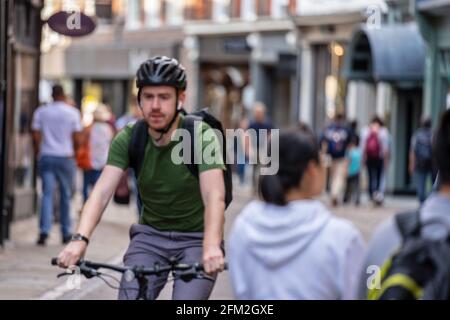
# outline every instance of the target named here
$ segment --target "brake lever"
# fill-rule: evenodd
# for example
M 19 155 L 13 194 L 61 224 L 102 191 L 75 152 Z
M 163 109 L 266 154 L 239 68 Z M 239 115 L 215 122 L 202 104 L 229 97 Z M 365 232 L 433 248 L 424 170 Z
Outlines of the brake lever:
M 65 273 L 61 273 L 57 275 L 57 278 L 60 278 L 66 276 L 72 275 L 74 273 L 70 273 L 64 272 Z
M 88 279 L 101 275 L 101 272 L 100 272 L 95 269 L 86 267 L 86 266 L 82 264 L 72 269 L 66 269 L 66 271 L 57 275 L 57 279 L 65 276 L 76 275 L 82 275 L 86 277 Z

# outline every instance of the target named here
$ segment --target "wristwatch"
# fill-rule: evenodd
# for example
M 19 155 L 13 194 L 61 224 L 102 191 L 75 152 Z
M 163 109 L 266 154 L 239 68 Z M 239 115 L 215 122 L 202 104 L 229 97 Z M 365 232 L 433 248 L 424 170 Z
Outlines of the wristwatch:
M 89 239 L 81 234 L 79 233 L 72 235 L 71 241 L 85 241 L 87 245 L 88 243 L 89 245 Z

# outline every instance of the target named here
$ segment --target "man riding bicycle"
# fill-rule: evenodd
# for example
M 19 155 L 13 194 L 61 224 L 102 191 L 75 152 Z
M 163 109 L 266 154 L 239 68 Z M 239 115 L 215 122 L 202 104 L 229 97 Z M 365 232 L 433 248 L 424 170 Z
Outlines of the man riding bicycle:
M 198 177 L 194 176 L 184 164 L 175 164 L 171 157 L 176 141 L 171 141 L 171 137 L 177 128 L 181 128 L 185 117 L 181 110 L 186 97 L 185 92 L 187 83 L 185 69 L 176 59 L 165 57 L 156 57 L 143 63 L 137 72 L 138 103 L 148 128 L 148 139 L 145 149 L 145 154 L 138 176 L 138 189 L 143 206 L 139 223 L 131 226 L 130 235 L 131 241 L 124 258 L 124 265 L 129 266 L 153 266 L 156 262 L 166 266 L 174 256 L 179 263 L 188 263 L 203 262 L 205 271 L 215 279 L 217 272 L 224 270 L 223 234 L 225 201 L 224 173 L 225 167 L 223 163 L 202 161 L 198 164 Z M 117 135 L 111 145 L 107 163 L 100 177 L 83 209 L 77 233 L 58 257 L 58 262 L 61 267 L 71 266 L 84 256 L 89 240 L 119 182 L 125 170 L 131 166 L 128 152 L 134 125 L 129 125 Z M 173 292 L 173 299 L 207 299 L 215 283 L 209 279 L 194 279 L 188 282 L 177 279 L 174 283 Z M 158 276 L 148 276 L 149 283 L 154 285 L 149 288 L 147 294 L 150 299 L 155 299 L 166 283 L 168 272 Z M 136 279 L 130 282 L 122 278 L 119 299 L 134 299 L 138 293 L 138 283 Z M 219 139 L 210 139 L 208 143 L 202 143 L 201 151 L 212 147 L 220 151 Z M 206 123 L 202 122 L 198 137 L 191 137 L 202 139 L 204 132 L 210 128 Z

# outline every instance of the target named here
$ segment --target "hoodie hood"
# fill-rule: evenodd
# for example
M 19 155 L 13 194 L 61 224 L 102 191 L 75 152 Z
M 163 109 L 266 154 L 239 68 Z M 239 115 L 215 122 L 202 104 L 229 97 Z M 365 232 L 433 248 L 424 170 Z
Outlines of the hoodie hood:
M 427 199 L 422 208 L 420 218 L 423 225 L 422 230 L 423 235 L 428 238 L 437 239 L 445 237 L 450 233 L 450 197 L 438 193 L 434 193 Z
M 240 232 L 243 232 L 249 240 L 250 245 L 247 251 L 258 260 L 269 267 L 274 267 L 286 263 L 295 258 L 320 234 L 331 218 L 331 215 L 325 206 L 318 201 L 314 200 L 299 200 L 291 202 L 285 206 L 278 206 L 258 201 L 251 202 L 246 208 L 240 217 L 242 225 Z

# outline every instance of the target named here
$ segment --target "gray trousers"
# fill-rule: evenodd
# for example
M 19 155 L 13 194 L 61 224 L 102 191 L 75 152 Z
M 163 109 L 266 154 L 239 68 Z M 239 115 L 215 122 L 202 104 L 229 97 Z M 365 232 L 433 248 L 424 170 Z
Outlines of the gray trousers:
M 166 265 L 170 263 L 170 258 L 175 257 L 178 263 L 202 263 L 202 256 L 203 232 L 184 232 L 160 231 L 147 225 L 139 224 L 132 224 L 130 231 L 130 244 L 123 260 L 125 266 L 139 266 L 152 267 L 156 261 L 161 265 Z M 172 299 L 177 300 L 204 300 L 208 299 L 215 283 L 216 276 L 214 276 L 214 281 L 207 279 L 193 279 L 188 282 L 178 279 L 174 280 Z M 167 271 L 159 276 L 153 275 L 147 277 L 148 281 L 147 299 L 155 300 L 167 281 L 169 274 Z M 135 300 L 139 292 L 139 287 L 137 279 L 128 282 L 122 277 L 118 298 L 120 300 Z

